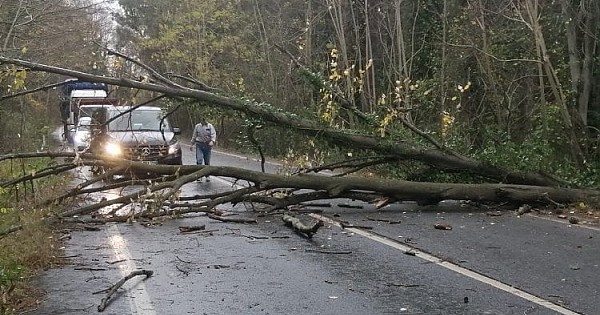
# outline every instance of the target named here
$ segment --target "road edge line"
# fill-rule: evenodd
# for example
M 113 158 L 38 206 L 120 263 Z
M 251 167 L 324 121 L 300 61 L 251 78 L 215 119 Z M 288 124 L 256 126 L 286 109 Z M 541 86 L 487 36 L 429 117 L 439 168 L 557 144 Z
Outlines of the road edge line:
M 371 232 L 366 231 L 362 229 L 349 227 L 343 229 L 354 233 L 391 247 L 401 251 L 414 253 L 415 256 L 432 263 L 470 278 L 489 285 L 503 291 L 564 315 L 582 315 L 545 299 L 509 285 L 509 284 L 500 281 L 489 277 L 477 272 L 447 261 L 419 249 L 399 242 L 388 237 Z M 313 213 L 309 215 L 314 218 L 342 228 L 341 223 L 328 217 Z

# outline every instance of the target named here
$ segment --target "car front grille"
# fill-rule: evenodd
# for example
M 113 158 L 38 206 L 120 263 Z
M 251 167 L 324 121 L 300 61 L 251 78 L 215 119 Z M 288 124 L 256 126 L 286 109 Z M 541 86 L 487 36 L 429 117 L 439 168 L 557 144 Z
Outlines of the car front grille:
M 156 146 L 143 146 L 129 147 L 124 150 L 125 158 L 132 160 L 144 161 L 155 160 L 162 158 L 167 156 L 168 152 L 168 146 L 162 145 Z

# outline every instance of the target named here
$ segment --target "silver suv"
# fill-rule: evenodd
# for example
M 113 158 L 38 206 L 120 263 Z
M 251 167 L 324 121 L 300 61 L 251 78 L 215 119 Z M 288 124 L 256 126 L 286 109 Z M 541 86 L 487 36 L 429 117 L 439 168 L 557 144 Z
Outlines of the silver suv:
M 122 158 L 134 161 L 139 161 L 151 164 L 161 164 L 182 165 L 181 147 L 176 136 L 180 134 L 180 129 L 171 126 L 162 109 L 157 107 L 147 106 L 138 107 L 133 110 L 128 106 L 107 106 L 96 112 L 93 119 L 105 123 L 99 131 L 99 135 L 92 140 L 91 149 L 93 153 Z

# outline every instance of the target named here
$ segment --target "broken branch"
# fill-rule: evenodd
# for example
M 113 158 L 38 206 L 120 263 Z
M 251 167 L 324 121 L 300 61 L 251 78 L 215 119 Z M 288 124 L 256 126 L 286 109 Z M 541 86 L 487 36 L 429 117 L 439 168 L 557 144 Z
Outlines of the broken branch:
M 286 226 L 293 228 L 294 231 L 304 233 L 308 238 L 312 238 L 312 235 L 315 234 L 320 227 L 324 226 L 324 221 L 320 220 L 313 224 L 314 225 L 309 226 L 303 223 L 297 218 L 290 215 L 283 215 L 282 218 Z
M 147 279 L 148 278 L 153 275 L 153 271 L 147 270 L 139 270 L 131 272 L 129 275 L 120 280 L 108 289 L 106 291 L 108 292 L 106 296 L 102 299 L 100 304 L 98 307 L 98 311 L 102 313 L 107 306 L 110 298 L 116 291 L 119 288 L 127 281 L 132 278 L 139 275 L 145 275 Z

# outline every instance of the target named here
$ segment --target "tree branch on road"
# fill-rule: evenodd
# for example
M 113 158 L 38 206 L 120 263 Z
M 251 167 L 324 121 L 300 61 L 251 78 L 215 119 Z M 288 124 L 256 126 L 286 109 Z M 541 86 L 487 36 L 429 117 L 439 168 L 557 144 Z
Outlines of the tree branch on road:
M 210 212 L 218 206 L 224 204 L 253 203 L 270 205 L 266 211 L 286 210 L 295 205 L 299 205 L 312 201 L 340 198 L 365 201 L 380 207 L 396 202 L 416 201 L 420 204 L 434 204 L 442 200 L 469 200 L 478 202 L 501 203 L 511 203 L 517 207 L 525 203 L 549 205 L 564 204 L 582 201 L 592 204 L 600 204 L 600 191 L 592 190 L 520 185 L 498 184 L 468 184 L 419 182 L 391 179 L 360 177 L 334 177 L 321 175 L 302 174 L 291 176 L 272 174 L 225 166 L 173 165 L 152 165 L 121 159 L 102 159 L 95 155 L 81 154 L 83 165 L 93 165 L 105 167 L 108 171 L 94 179 L 81 184 L 48 202 L 61 202 L 77 196 L 125 186 L 134 183 L 143 184 L 139 188 L 110 200 L 105 200 L 57 213 L 58 218 L 95 213 L 104 208 L 112 210 L 104 213 L 118 219 L 117 210 L 127 206 L 137 210 L 133 213 L 128 213 L 122 216 L 121 221 L 131 217 L 153 217 L 198 212 Z M 208 175 L 231 178 L 248 183 L 247 187 L 233 188 L 232 190 L 204 196 L 178 197 L 178 193 L 183 185 L 193 182 L 197 179 Z M 110 182 L 106 186 L 90 187 L 92 183 L 100 183 L 100 179 L 127 172 L 134 174 L 153 174 L 154 178 L 146 181 L 139 180 L 118 182 Z M 75 159 L 75 153 L 71 153 L 74 163 L 81 165 Z M 20 177 L 19 181 L 29 180 L 29 177 Z M 64 172 L 73 168 L 64 166 Z M 14 183 L 18 181 L 8 180 L 7 182 Z M 50 152 L 47 156 L 56 156 Z
M 105 310 L 112 295 L 127 281 L 135 276 L 144 275 L 148 278 L 153 275 L 153 271 L 149 270 L 136 270 L 131 273 L 120 280 L 108 289 L 101 291 L 102 292 L 107 292 L 107 294 L 101 301 L 97 308 L 99 313 Z

